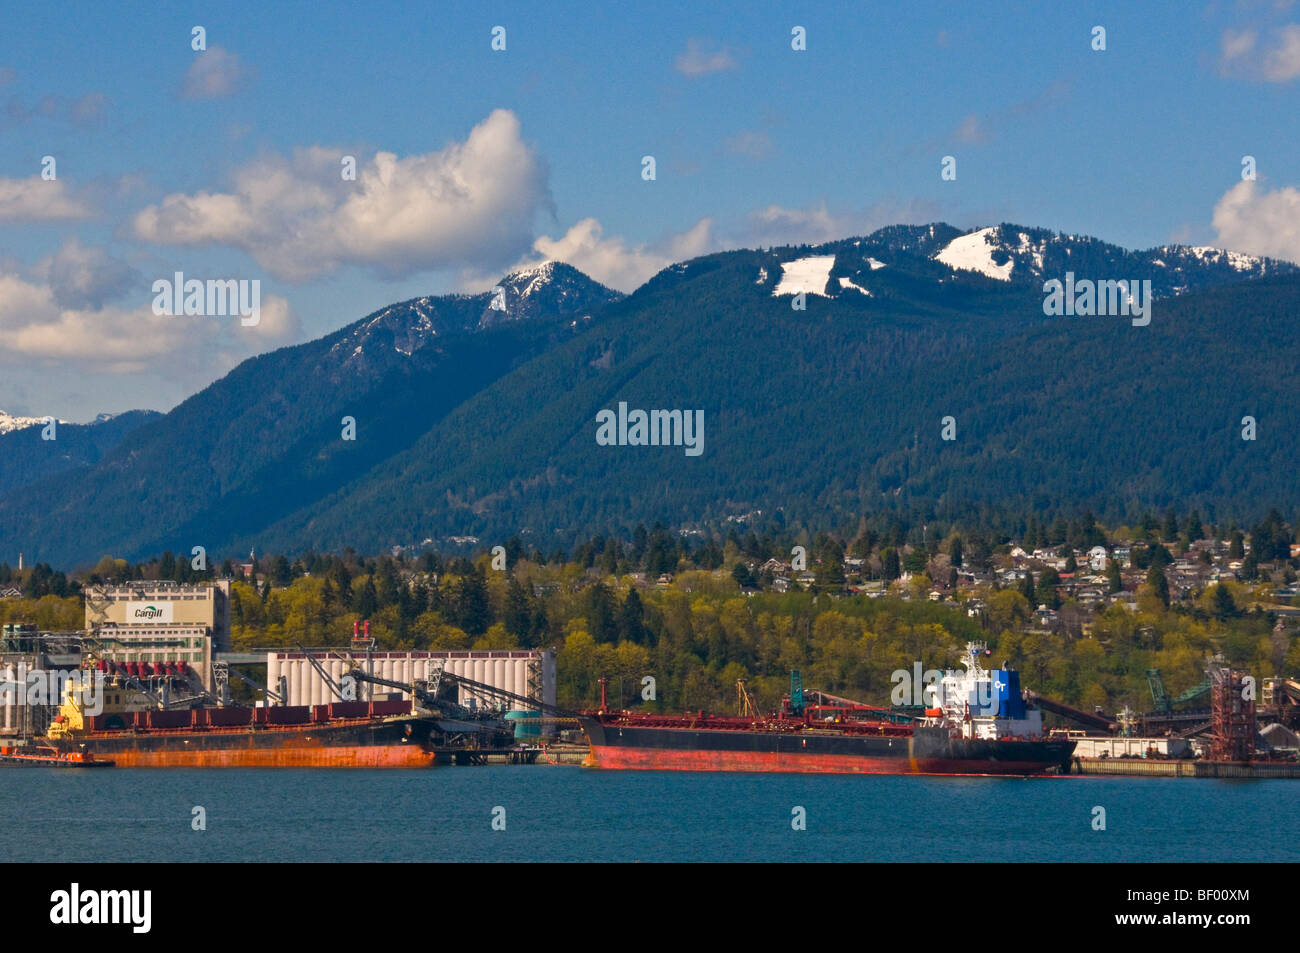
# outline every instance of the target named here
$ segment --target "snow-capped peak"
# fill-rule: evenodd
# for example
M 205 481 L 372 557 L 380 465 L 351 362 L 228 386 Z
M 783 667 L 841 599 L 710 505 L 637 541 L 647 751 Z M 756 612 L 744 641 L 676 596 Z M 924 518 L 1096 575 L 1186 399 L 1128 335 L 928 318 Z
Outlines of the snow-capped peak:
M 557 262 L 547 259 L 532 267 L 505 276 L 507 280 L 519 280 L 524 281 L 539 277 L 549 278 L 553 276 Z
M 31 427 L 45 425 L 46 417 L 32 417 L 8 414 L 0 410 L 0 434 L 6 433 Z M 56 420 L 60 424 L 66 424 L 70 422 L 63 420 Z
M 530 268 L 504 276 L 498 286 L 509 287 L 521 298 L 525 298 L 540 291 L 549 284 L 556 280 L 557 262 L 553 260 L 546 260 Z

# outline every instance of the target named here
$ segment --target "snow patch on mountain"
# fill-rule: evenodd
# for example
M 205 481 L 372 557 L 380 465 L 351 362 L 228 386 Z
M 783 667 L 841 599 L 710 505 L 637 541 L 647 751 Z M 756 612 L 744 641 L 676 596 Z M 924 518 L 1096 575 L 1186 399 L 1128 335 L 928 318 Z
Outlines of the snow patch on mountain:
M 867 289 L 856 284 L 849 278 L 844 277 L 838 277 L 839 286 L 843 289 L 853 289 L 869 297 L 873 297 L 872 293 Z
M 1034 243 L 1025 232 L 1018 233 L 1019 243 L 1016 252 L 1023 255 L 1028 254 L 1032 255 L 1034 264 L 1033 269 L 1036 274 L 1042 274 L 1043 270 L 1046 242 Z
M 1152 265 L 1182 271 L 1195 268 L 1199 265 L 1216 266 L 1225 266 L 1240 274 L 1257 277 L 1262 277 L 1270 273 L 1290 270 L 1290 266 L 1286 263 L 1264 257 L 1250 255 L 1209 246 L 1194 246 L 1168 245 L 1150 250 Z M 1162 257 L 1153 257 L 1156 253 Z
M 1239 253 L 1207 246 L 1196 246 L 1186 250 L 1202 261 L 1210 263 L 1226 263 L 1236 271 L 1248 271 L 1258 267 L 1263 271 L 1265 266 L 1264 261 L 1259 258 Z
M 995 241 L 996 228 L 989 227 L 955 238 L 934 257 L 949 268 L 975 271 L 997 280 L 1010 281 L 1014 263 L 1011 259 L 1001 266 L 993 262 L 993 253 L 1001 247 Z
M 773 292 L 773 296 L 807 293 L 825 296 L 825 289 L 835 262 L 835 255 L 813 256 L 782 263 L 782 278 Z

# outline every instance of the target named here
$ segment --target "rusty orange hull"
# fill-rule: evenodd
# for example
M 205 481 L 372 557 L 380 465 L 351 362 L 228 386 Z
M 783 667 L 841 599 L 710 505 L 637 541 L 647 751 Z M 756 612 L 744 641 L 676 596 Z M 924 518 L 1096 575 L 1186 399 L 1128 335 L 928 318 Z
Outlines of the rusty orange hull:
M 430 723 L 422 718 L 401 719 L 355 719 L 290 727 L 150 730 L 98 732 L 52 742 L 64 751 L 89 751 L 96 759 L 111 760 L 117 767 L 138 768 L 428 768 L 436 759 L 430 744 Z
M 286 747 L 275 749 L 230 749 L 183 751 L 130 751 L 116 752 L 112 755 L 115 766 L 145 768 L 266 768 L 270 767 L 331 768 L 429 768 L 434 762 L 434 755 L 416 744 L 396 747 L 357 746 L 323 747 Z

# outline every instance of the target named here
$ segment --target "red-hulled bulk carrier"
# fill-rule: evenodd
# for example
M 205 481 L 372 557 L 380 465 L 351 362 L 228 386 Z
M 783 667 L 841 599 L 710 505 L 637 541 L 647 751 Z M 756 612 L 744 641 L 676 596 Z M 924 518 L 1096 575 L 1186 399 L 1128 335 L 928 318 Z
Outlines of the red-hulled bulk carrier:
M 981 645 L 967 646 L 966 672 L 948 672 L 934 688 L 936 705 L 919 722 L 901 723 L 892 719 L 888 709 L 849 704 L 803 706 L 797 697 L 784 699 L 782 710 L 767 717 L 731 717 L 703 714 L 669 716 L 604 711 L 588 712 L 579 716 L 591 744 L 587 766 L 612 769 L 900 774 L 1029 775 L 1068 771 L 1075 742 L 1044 737 L 1040 712 L 1026 709 L 1020 695 L 1017 672 L 1005 669 L 987 673 L 980 665 Z
M 375 676 L 356 666 L 349 673 L 354 682 L 401 690 L 397 697 L 301 706 L 272 705 L 253 707 L 217 703 L 209 693 L 174 698 L 146 687 L 141 677 L 184 686 L 176 674 L 135 671 L 115 662 L 100 661 L 67 679 L 60 695 L 62 700 L 45 736 L 35 744 L 14 746 L 24 765 L 34 761 L 37 746 L 45 759 L 66 763 L 110 763 L 119 767 L 305 767 L 411 768 L 498 752 L 513 744 L 514 728 L 489 709 L 466 708 L 456 701 L 458 681 L 488 694 L 499 691 L 490 685 L 441 674 L 410 684 Z M 341 699 L 349 695 L 331 684 Z
M 82 759 L 110 762 L 119 767 L 336 767 L 395 768 L 428 767 L 436 761 L 435 743 L 447 730 L 478 731 L 481 725 L 458 723 L 437 713 L 417 712 L 411 700 L 350 701 L 308 706 L 211 706 L 176 709 L 143 706 L 149 700 L 138 690 L 139 682 L 121 674 L 100 672 L 95 691 L 72 682 L 40 746 L 44 752 L 67 760 Z
M 43 744 L 65 753 L 85 752 L 121 767 L 355 767 L 384 768 L 427 767 L 434 763 L 434 753 L 428 748 L 432 719 L 412 715 L 409 702 L 354 702 L 300 707 L 231 707 L 133 713 L 130 726 L 108 725 L 113 716 L 89 716 L 81 730 L 63 730 L 63 723 L 56 721 Z

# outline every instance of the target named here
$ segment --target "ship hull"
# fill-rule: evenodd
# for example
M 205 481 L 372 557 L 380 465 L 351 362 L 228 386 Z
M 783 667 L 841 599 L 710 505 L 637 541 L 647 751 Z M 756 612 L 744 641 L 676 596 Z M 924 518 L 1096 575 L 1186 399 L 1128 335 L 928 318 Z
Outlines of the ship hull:
M 424 768 L 433 765 L 435 754 L 426 747 L 429 741 L 429 723 L 415 718 L 284 727 L 190 730 L 100 732 L 50 743 L 66 751 L 88 750 L 97 759 L 112 760 L 117 767 L 164 768 Z
M 582 717 L 592 748 L 586 764 L 591 767 L 620 770 L 729 771 L 811 773 L 987 775 L 1030 775 L 1067 771 L 1074 742 L 1023 740 L 990 740 L 950 738 L 946 730 L 919 728 L 910 736 L 871 736 L 823 731 L 747 731 L 649 727 L 607 724 L 595 718 Z

